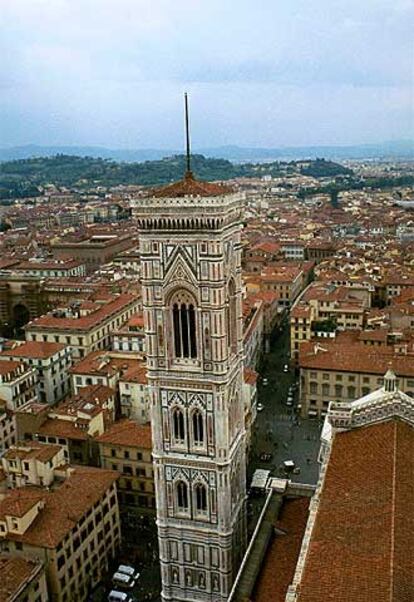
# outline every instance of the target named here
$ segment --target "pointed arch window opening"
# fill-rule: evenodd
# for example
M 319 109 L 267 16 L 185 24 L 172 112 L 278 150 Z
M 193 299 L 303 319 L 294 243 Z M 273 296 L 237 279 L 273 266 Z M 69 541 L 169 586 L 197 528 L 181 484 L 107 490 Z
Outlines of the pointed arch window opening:
M 207 513 L 207 492 L 206 487 L 203 483 L 199 483 L 195 485 L 195 500 L 196 512 L 203 513 Z
M 188 501 L 188 488 L 187 484 L 183 481 L 178 481 L 176 487 L 176 496 L 177 506 L 179 510 L 184 511 L 188 510 L 189 506 Z
M 173 432 L 175 441 L 180 443 L 184 443 L 185 439 L 185 435 L 184 414 L 180 408 L 175 408 L 173 412 Z
M 172 309 L 173 319 L 174 353 L 177 358 L 191 358 L 193 359 L 197 357 L 196 315 L 194 304 L 182 302 L 180 304 L 175 302 Z
M 237 302 L 235 282 L 231 279 L 228 285 L 228 289 L 227 316 L 227 338 L 228 348 L 233 352 L 237 351 Z
M 204 423 L 203 416 L 200 410 L 196 409 L 192 415 L 192 419 L 193 437 L 194 445 L 199 446 L 204 446 Z

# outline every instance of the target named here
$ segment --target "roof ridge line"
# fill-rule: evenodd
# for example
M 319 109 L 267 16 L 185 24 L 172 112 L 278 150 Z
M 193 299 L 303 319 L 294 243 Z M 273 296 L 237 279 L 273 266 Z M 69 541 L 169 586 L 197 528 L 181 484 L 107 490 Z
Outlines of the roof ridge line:
M 397 446 L 398 420 L 394 424 L 393 458 L 392 479 L 392 489 L 391 528 L 391 532 L 390 565 L 390 602 L 393 602 L 394 598 L 394 564 L 395 542 L 395 513 L 396 491 Z

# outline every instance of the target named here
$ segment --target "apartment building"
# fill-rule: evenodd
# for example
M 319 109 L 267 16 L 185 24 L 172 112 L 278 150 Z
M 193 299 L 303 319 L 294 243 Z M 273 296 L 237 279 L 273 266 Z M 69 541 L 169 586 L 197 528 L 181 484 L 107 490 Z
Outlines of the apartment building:
M 279 300 L 279 304 L 289 308 L 303 289 L 306 282 L 306 275 L 302 267 L 298 266 L 284 264 L 279 266 L 270 266 L 264 269 L 261 274 L 262 284 L 262 289 L 266 291 L 272 291 L 278 294 Z
M 112 422 L 114 399 L 114 390 L 102 387 L 103 391 L 98 391 L 93 386 L 91 391 L 87 391 L 82 395 L 78 395 L 55 407 L 51 408 L 45 404 L 30 404 L 16 414 L 17 427 L 20 438 L 27 440 L 36 440 L 42 443 L 57 444 L 63 447 L 66 460 L 77 464 L 92 465 L 98 466 L 99 462 L 98 451 L 95 441 L 95 437 L 103 433 L 107 425 Z
M 263 351 L 264 335 L 264 304 L 262 300 L 253 296 L 246 298 L 243 302 L 243 335 L 244 359 L 244 366 L 253 369 L 258 365 Z
M 43 565 L 40 560 L 33 559 L 27 559 L 7 554 L 0 554 L 0 599 L 3 602 L 49 602 L 50 599 L 48 594 L 45 573 Z
M 23 362 L 15 360 L 6 360 L 0 362 L 0 399 L 4 400 L 8 409 L 14 411 L 29 403 L 37 400 L 37 381 L 35 369 L 25 365 Z
M 119 379 L 119 387 L 120 409 L 122 416 L 133 419 L 140 424 L 148 423 L 150 419 L 150 400 L 148 384 L 146 363 L 142 360 L 136 360 L 135 364 L 124 372 Z
M 84 263 L 75 260 L 53 261 L 30 260 L 28 261 L 23 261 L 13 267 L 13 271 L 21 273 L 24 275 L 31 275 L 46 278 L 57 278 L 80 277 L 84 277 L 86 272 Z
M 78 359 L 82 358 L 92 351 L 108 348 L 111 342 L 111 332 L 116 329 L 138 311 L 140 303 L 138 296 L 127 294 L 118 294 L 113 298 L 98 302 L 85 302 L 83 306 L 73 306 L 64 311 L 55 311 L 35 319 L 25 326 L 26 340 L 31 341 L 52 342 L 61 343 L 72 348 L 73 358 Z
M 33 486 L 9 490 L 0 503 L 0 553 L 10 553 L 15 557 L 42 561 L 45 566 L 49 598 L 55 602 L 86 601 L 92 587 L 99 583 L 106 572 L 120 545 L 120 533 L 119 510 L 116 488 L 117 472 L 89 467 L 61 467 L 55 469 L 55 480 L 50 488 Z
M 61 260 L 74 259 L 86 265 L 86 269 L 88 273 L 94 272 L 101 265 L 109 262 L 119 253 L 131 248 L 134 244 L 129 234 L 118 234 L 108 229 L 106 232 L 102 232 L 71 239 L 67 238 L 60 241 L 53 242 L 50 249 L 55 258 Z
M 375 345 L 365 331 L 362 336 L 357 333 L 342 333 L 334 339 L 320 340 L 302 343 L 299 352 L 300 386 L 300 402 L 302 415 L 313 417 L 325 415 L 331 401 L 348 402 L 368 394 L 382 385 L 384 375 L 390 367 L 395 371 L 399 389 L 414 398 L 414 346 L 393 344 Z M 376 339 L 376 331 L 373 331 L 373 338 Z
M 56 468 L 66 463 L 64 450 L 60 445 L 44 444 L 34 441 L 24 441 L 12 446 L 8 449 L 1 459 L 2 468 L 7 478 L 9 488 L 32 485 L 49 487 L 53 482 Z
M 13 444 L 17 442 L 17 431 L 15 413 L 7 407 L 7 403 L 4 399 L 0 399 L 0 456 L 6 450 Z
M 119 380 L 128 370 L 137 366 L 138 359 L 135 353 L 131 353 L 110 351 L 96 351 L 91 353 L 72 367 L 70 371 L 72 382 L 72 389 L 76 395 L 80 388 L 90 385 L 104 385 L 113 389 L 118 390 L 118 386 Z
M 297 360 L 300 343 L 315 337 L 334 337 L 337 330 L 346 330 L 351 329 L 362 330 L 365 324 L 366 314 L 371 305 L 371 292 L 365 288 L 349 287 L 320 282 L 314 282 L 307 287 L 292 308 L 290 315 L 290 336 L 292 357 Z
M 137 352 L 141 354 L 145 354 L 145 335 L 143 315 L 142 313 L 136 313 L 124 324 L 117 330 L 113 331 L 112 336 L 112 349 L 116 351 L 133 352 Z
M 72 364 L 72 355 L 71 348 L 61 343 L 37 341 L 26 341 L 0 353 L 0 361 L 10 359 L 23 361 L 27 365 L 35 369 L 38 382 L 38 397 L 40 402 L 54 405 L 70 392 L 70 384 L 69 369 Z
M 121 513 L 134 512 L 141 514 L 145 511 L 151 513 L 155 511 L 155 500 L 154 477 L 152 458 L 151 424 L 139 425 L 134 420 L 122 419 L 115 423 L 104 433 L 97 438 L 101 466 L 108 469 L 115 470 L 121 473 L 118 483 L 118 494 Z

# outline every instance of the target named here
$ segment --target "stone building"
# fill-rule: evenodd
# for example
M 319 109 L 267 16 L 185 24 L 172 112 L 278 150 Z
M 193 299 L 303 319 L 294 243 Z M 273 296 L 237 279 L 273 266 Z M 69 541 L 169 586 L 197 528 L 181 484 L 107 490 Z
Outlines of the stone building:
M 0 500 L 0 552 L 19 558 L 36 560 L 44 562 L 48 586 L 49 598 L 55 602 L 82 602 L 88 599 L 90 589 L 96 585 L 108 571 L 109 565 L 114 558 L 120 543 L 119 510 L 116 491 L 117 472 L 89 467 L 70 467 L 66 466 L 55 467 L 55 479 L 51 487 L 32 486 L 12 489 Z
M 44 568 L 40 561 L 21 558 L 5 554 L 0 554 L 0 599 L 4 602 L 48 602 L 49 599 Z
M 150 424 L 140 425 L 133 420 L 121 419 L 114 424 L 96 439 L 99 446 L 100 466 L 107 469 L 115 470 L 121 473 L 118 483 L 118 496 L 120 507 L 121 519 L 127 519 L 126 515 L 135 514 L 141 515 L 146 512 L 155 513 L 155 502 L 154 481 L 152 459 L 152 447 L 151 428 Z
M 155 191 L 152 196 L 140 200 L 135 213 L 140 233 L 140 251 L 142 263 L 142 285 L 149 387 L 151 392 L 154 470 L 163 600 L 224 602 L 228 597 L 245 545 L 245 434 L 243 396 L 243 342 L 242 335 L 240 213 L 243 196 L 223 186 L 196 181 L 188 171 L 184 180 Z
M 414 516 L 414 490 L 411 477 L 414 470 L 414 399 L 398 390 L 396 375 L 389 369 L 384 378 L 384 386 L 351 403 L 331 403 L 321 436 L 321 470 L 316 492 L 311 502 L 308 520 L 294 575 L 285 598 L 286 602 L 317 602 L 331 600 L 359 602 L 387 600 L 408 602 L 414 599 L 414 533 L 412 527 Z
M 22 361 L 27 365 L 35 369 L 38 382 L 38 393 L 39 401 L 53 405 L 70 392 L 70 383 L 68 371 L 72 363 L 71 348 L 61 343 L 34 341 L 25 341 L 27 342 L 17 344 L 11 348 L 5 350 L 0 353 L 0 362 L 9 359 Z

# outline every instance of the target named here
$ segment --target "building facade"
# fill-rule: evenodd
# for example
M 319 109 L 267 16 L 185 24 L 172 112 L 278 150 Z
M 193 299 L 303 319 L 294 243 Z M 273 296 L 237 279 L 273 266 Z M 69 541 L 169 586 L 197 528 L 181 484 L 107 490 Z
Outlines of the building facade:
M 153 196 L 140 200 L 136 215 L 140 232 L 140 250 L 142 261 L 142 286 L 149 384 L 152 408 L 153 456 L 163 600 L 178 602 L 184 600 L 217 602 L 227 600 L 245 545 L 245 437 L 243 395 L 243 353 L 242 330 L 240 218 L 242 196 L 222 187 L 196 181 L 189 172 L 184 180 L 155 192 Z

